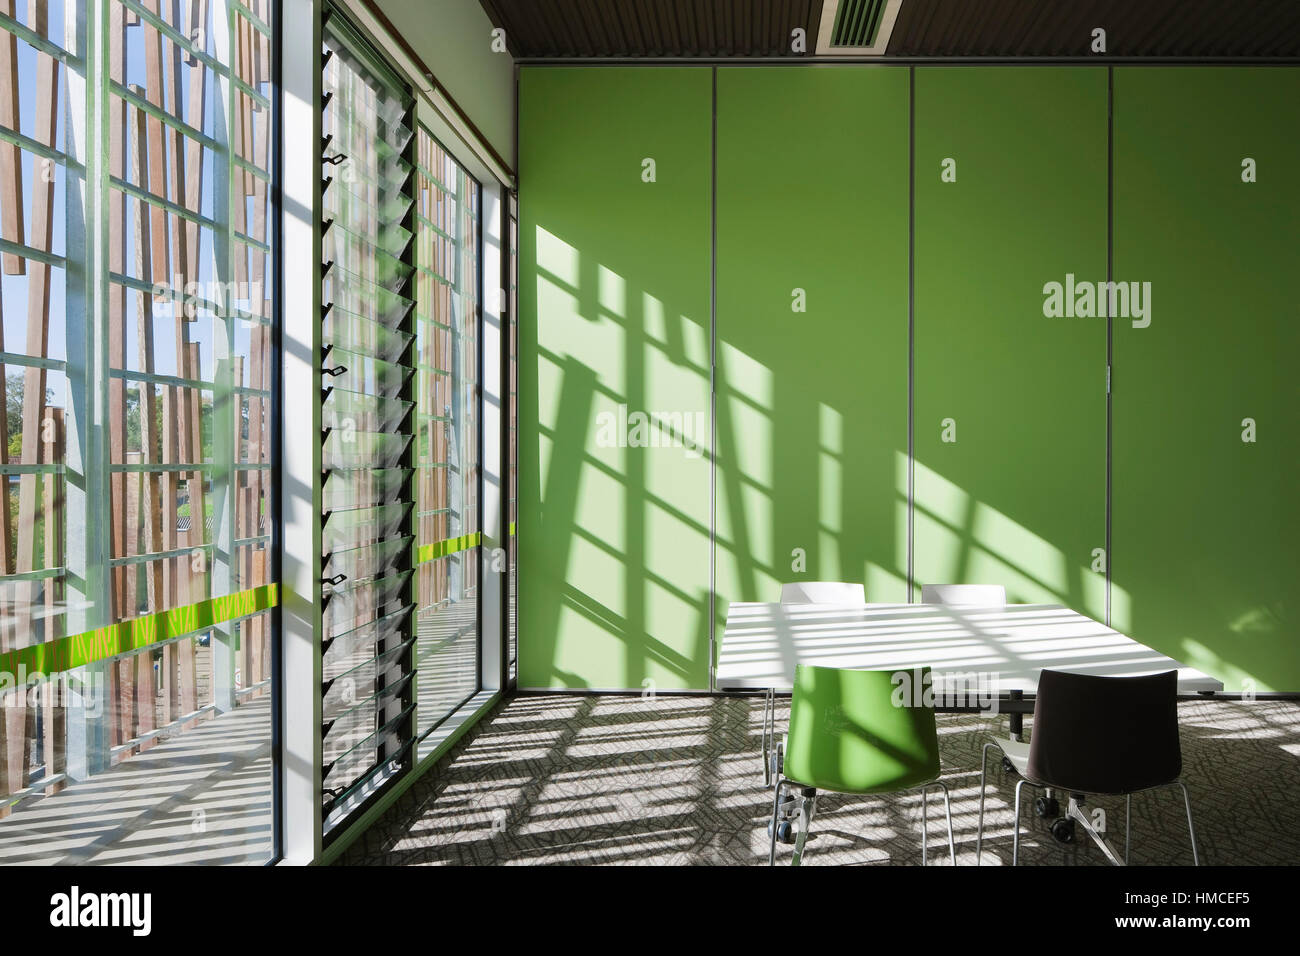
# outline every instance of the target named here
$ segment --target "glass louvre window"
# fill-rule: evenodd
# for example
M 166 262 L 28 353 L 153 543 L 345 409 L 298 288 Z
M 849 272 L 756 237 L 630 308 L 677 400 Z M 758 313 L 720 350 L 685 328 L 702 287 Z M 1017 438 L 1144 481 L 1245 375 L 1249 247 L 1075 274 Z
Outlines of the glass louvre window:
M 417 439 L 416 464 L 418 565 L 417 732 L 423 737 L 478 690 L 480 505 L 479 328 L 479 186 L 423 127 L 416 132 L 417 308 Z
M 324 581 L 322 627 L 322 792 L 325 833 L 335 831 L 370 795 L 408 766 L 413 739 L 414 687 L 413 445 L 415 405 L 415 296 L 412 102 L 404 89 L 340 18 L 331 14 L 327 21 L 323 54 L 323 139 L 322 306 L 323 310 L 322 561 Z
M 276 476 L 271 460 L 274 250 L 269 226 L 275 213 L 272 174 L 274 7 L 271 0 L 200 0 L 182 5 L 148 0 L 0 0 L 0 366 L 7 403 L 0 430 L 0 727 L 0 862 L 262 862 L 273 856 L 271 733 L 272 492 Z

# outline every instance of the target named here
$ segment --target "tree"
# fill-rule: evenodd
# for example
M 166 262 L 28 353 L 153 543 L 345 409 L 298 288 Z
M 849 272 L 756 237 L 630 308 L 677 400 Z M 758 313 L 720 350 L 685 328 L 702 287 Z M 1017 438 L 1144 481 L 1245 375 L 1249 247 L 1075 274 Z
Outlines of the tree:
M 8 461 L 13 462 L 20 461 L 22 452 L 22 423 L 24 388 L 24 373 L 16 372 L 8 375 L 5 381 L 5 398 L 8 435 Z M 53 389 L 46 387 L 46 405 L 52 404 L 54 399 Z

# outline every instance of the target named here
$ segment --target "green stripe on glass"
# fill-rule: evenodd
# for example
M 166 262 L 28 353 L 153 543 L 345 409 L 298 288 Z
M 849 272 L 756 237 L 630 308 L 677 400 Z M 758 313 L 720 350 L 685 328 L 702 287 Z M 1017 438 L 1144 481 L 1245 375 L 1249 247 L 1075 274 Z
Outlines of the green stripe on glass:
M 419 547 L 416 552 L 416 563 L 419 564 L 468 550 L 481 544 L 482 536 L 481 532 L 475 532 L 468 534 L 448 539 Z
M 0 656 L 0 675 L 26 675 L 59 673 L 202 631 L 217 625 L 253 615 L 274 607 L 278 602 L 278 584 L 268 584 L 232 594 L 216 597 L 185 606 L 163 611 L 48 642 L 14 650 Z

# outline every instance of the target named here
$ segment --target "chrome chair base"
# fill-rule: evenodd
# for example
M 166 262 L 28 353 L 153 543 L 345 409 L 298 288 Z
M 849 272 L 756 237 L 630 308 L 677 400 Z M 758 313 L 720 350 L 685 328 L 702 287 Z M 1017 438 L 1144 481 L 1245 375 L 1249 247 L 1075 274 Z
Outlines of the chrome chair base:
M 769 866 L 775 866 L 778 830 L 782 822 L 791 822 L 797 812 L 798 828 L 794 842 L 793 866 L 801 865 L 810 825 L 816 811 L 817 791 L 790 780 L 781 778 L 778 772 L 775 780 L 772 818 L 769 824 Z M 904 790 L 897 793 L 921 792 L 922 798 L 922 865 L 928 865 L 928 792 L 937 787 L 943 792 L 950 856 L 953 866 L 957 865 L 949 789 L 942 781 L 935 780 L 918 787 Z M 782 799 L 783 791 L 796 788 L 802 792 L 787 801 Z M 791 805 L 797 802 L 797 808 Z
M 1085 794 L 1070 794 L 1065 819 L 1079 824 L 1113 865 L 1128 865 L 1130 846 L 1132 793 L 1125 795 L 1125 837 L 1123 858 L 1121 859 L 1103 831 L 1098 829 L 1083 808 Z M 980 792 L 976 852 L 976 866 L 981 865 L 987 771 L 987 757 L 989 749 L 1000 747 L 996 742 L 991 741 L 982 747 Z M 1018 865 L 1021 795 L 1025 785 L 1042 790 L 1052 789 L 1022 778 L 1015 785 L 1012 866 Z M 1175 786 L 1181 789 L 1186 813 L 1194 865 L 1200 865 L 1189 795 L 1185 784 L 1179 780 L 1138 792 L 1150 792 Z

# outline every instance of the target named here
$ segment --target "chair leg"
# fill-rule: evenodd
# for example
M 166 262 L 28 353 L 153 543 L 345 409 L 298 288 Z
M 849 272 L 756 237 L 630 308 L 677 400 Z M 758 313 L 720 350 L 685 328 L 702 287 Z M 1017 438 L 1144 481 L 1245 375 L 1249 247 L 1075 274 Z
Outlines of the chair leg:
M 946 785 L 940 781 L 936 781 L 926 786 L 926 792 L 931 786 L 940 788 L 943 792 L 950 854 L 950 860 L 954 866 L 957 864 L 955 850 L 954 832 L 952 825 L 950 796 L 949 791 Z
M 816 798 L 815 793 L 812 797 L 801 796 L 799 826 L 799 831 L 796 837 L 792 866 L 801 866 L 802 857 L 812 818 Z
M 1186 785 L 1179 780 L 1176 785 L 1182 790 L 1188 822 L 1190 839 L 1192 847 L 1194 866 L 1199 866 L 1199 859 L 1188 791 Z
M 946 785 L 940 784 L 943 788 L 948 835 L 951 862 L 953 866 L 957 866 L 954 835 L 951 812 L 950 794 Z
M 769 866 L 775 866 L 777 828 L 779 820 L 780 804 L 784 781 L 778 780 L 774 788 L 774 798 L 773 811 L 770 826 Z
M 923 867 L 928 865 L 927 833 L 928 829 L 928 787 L 922 789 L 922 845 L 923 859 L 922 863 Z
M 981 864 L 982 854 L 982 836 L 984 817 L 987 760 L 988 750 L 998 745 L 991 742 L 985 744 L 982 749 L 980 795 L 977 834 L 977 866 Z
M 1026 781 L 1022 779 L 1017 782 L 1015 790 L 1014 810 L 1013 853 L 1012 866 L 1018 865 L 1018 851 L 1020 830 L 1019 829 L 1020 816 L 1021 794 Z
M 1131 793 L 1126 796 L 1125 836 L 1124 860 L 1125 866 L 1129 865 L 1130 840 L 1131 830 Z

